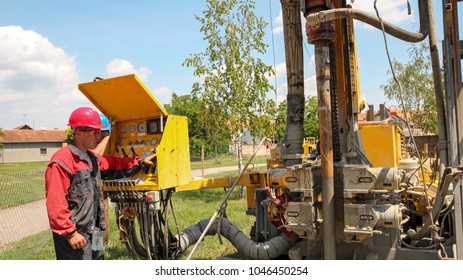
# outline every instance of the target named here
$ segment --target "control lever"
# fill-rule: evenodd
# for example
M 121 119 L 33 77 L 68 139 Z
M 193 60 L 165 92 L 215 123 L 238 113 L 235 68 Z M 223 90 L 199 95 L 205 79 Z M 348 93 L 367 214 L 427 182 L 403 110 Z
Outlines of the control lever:
M 127 158 L 127 155 L 124 149 L 124 148 L 121 147 L 121 150 L 125 158 L 126 156 Z

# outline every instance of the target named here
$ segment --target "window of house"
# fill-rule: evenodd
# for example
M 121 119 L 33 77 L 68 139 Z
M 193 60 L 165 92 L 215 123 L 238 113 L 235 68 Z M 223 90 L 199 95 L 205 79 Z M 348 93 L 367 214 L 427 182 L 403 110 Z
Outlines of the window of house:
M 47 148 L 40 148 L 40 155 L 46 155 L 47 153 Z

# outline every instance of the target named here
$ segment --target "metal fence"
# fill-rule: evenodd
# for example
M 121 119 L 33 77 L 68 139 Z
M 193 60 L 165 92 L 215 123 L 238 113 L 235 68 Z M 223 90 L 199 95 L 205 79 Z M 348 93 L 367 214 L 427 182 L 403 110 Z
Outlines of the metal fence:
M 25 171 L 7 174 L 0 174 L 0 259 L 10 259 L 21 260 L 36 259 L 39 251 L 50 241 L 52 236 L 50 231 L 45 203 L 45 185 L 44 180 L 45 168 L 37 168 Z

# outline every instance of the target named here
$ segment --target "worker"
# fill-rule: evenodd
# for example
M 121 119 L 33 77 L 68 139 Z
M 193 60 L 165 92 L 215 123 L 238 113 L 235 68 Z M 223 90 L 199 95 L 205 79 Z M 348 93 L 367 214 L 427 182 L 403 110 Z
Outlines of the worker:
M 91 151 L 99 155 L 103 155 L 107 145 L 111 131 L 111 127 L 109 119 L 103 114 L 99 113 L 102 125 L 104 126 L 100 131 L 98 138 L 98 143 L 96 148 Z M 103 233 L 103 244 L 101 250 L 92 250 L 92 259 L 96 260 L 100 260 L 104 259 L 105 252 L 109 241 L 109 237 L 110 231 L 109 222 L 106 223 L 106 228 Z M 109 199 L 107 193 L 103 193 L 103 199 L 104 213 L 105 221 L 109 221 Z
M 111 127 L 109 119 L 103 114 L 101 112 L 99 115 L 103 126 L 105 126 L 101 129 L 100 136 L 100 141 L 104 139 L 106 137 L 110 135 L 111 131 Z
M 131 174 L 143 169 L 145 165 L 152 165 L 151 159 L 155 158 L 155 154 L 143 158 L 137 155 L 131 158 L 127 157 L 122 158 L 110 156 L 100 156 L 92 151 L 98 143 L 100 131 L 104 126 L 97 111 L 88 107 L 82 107 L 73 111 L 70 116 L 68 125 L 72 130 L 74 137 L 73 142 L 57 151 L 50 160 L 45 173 L 46 203 L 50 226 L 53 236 L 56 258 L 60 260 L 64 259 L 75 260 L 92 260 L 92 235 L 97 228 L 106 230 L 106 223 L 103 211 L 101 180 L 102 175 L 108 178 L 117 174 Z M 100 174 L 100 170 L 105 173 Z
M 99 155 L 103 155 L 104 152 L 106 148 L 106 146 L 109 140 L 109 138 L 111 131 L 111 127 L 109 119 L 103 114 L 99 113 L 102 125 L 104 126 L 100 131 L 99 135 L 97 136 L 98 140 L 98 143 L 95 149 L 93 149 L 93 152 Z

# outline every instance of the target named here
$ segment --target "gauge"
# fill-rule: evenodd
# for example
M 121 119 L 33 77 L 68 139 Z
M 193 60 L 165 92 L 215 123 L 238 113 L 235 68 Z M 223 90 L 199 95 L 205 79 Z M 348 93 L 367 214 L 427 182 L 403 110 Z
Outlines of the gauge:
M 158 139 L 157 138 L 153 138 L 150 143 L 153 147 L 154 146 L 158 143 Z
M 123 134 L 125 134 L 127 130 L 127 127 L 124 125 L 120 127 L 120 132 Z
M 140 122 L 137 127 L 138 129 L 138 133 L 145 133 L 146 131 L 146 123 L 144 122 Z
M 135 124 L 131 124 L 129 127 L 129 131 L 132 133 L 135 132 L 136 129 Z

